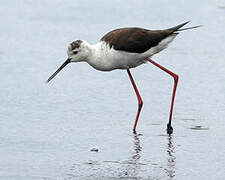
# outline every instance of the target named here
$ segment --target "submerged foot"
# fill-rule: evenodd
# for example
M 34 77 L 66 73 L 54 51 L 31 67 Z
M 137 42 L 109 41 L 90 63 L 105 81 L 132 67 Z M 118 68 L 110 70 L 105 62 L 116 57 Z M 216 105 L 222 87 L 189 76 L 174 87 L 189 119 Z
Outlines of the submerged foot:
M 173 129 L 171 125 L 171 124 L 168 123 L 167 126 L 167 132 L 169 135 L 173 133 Z

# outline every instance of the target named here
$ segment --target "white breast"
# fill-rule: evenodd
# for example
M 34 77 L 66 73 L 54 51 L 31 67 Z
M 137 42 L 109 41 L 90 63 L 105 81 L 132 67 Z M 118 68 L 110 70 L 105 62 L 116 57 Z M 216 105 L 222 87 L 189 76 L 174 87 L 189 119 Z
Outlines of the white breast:
M 141 64 L 145 63 L 145 61 L 142 55 L 137 53 L 128 53 L 124 51 L 119 51 L 109 47 L 106 43 L 101 41 L 97 44 L 92 46 L 92 54 L 89 59 L 88 62 L 88 63 L 96 69 L 98 70 L 105 71 L 110 71 L 116 69 L 126 69 L 135 67 L 140 65 Z

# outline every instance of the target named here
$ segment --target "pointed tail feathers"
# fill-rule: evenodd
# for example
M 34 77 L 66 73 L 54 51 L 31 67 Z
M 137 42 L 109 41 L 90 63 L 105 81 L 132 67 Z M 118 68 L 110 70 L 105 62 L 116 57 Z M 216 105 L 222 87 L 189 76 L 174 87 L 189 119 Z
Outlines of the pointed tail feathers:
M 190 22 L 191 21 L 187 21 L 187 22 L 181 24 L 171 28 L 165 30 L 168 30 L 172 32 L 173 33 L 174 32 L 186 30 L 191 29 L 197 28 L 203 26 L 201 25 L 195 26 L 186 28 L 182 28 L 182 27 Z
M 199 26 L 194 26 L 186 28 L 179 29 L 176 31 L 181 31 L 185 30 L 192 29 L 204 26 L 202 25 L 197 25 Z

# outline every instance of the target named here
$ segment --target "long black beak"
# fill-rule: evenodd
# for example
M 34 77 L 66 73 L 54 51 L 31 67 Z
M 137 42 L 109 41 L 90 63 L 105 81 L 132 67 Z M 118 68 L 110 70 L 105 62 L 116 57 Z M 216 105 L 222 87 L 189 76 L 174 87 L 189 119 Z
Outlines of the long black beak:
M 47 83 L 51 81 L 64 67 L 68 64 L 69 64 L 71 59 L 69 57 L 58 69 L 53 75 L 49 77 L 49 79 L 45 82 Z

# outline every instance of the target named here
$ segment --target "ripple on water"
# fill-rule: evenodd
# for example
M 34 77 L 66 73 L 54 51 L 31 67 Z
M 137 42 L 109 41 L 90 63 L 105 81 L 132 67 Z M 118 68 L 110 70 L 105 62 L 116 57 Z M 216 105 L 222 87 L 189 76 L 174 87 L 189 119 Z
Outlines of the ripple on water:
M 201 125 L 197 125 L 199 126 L 195 126 L 188 129 L 197 130 L 208 130 L 210 129 L 206 127 L 202 127 Z

